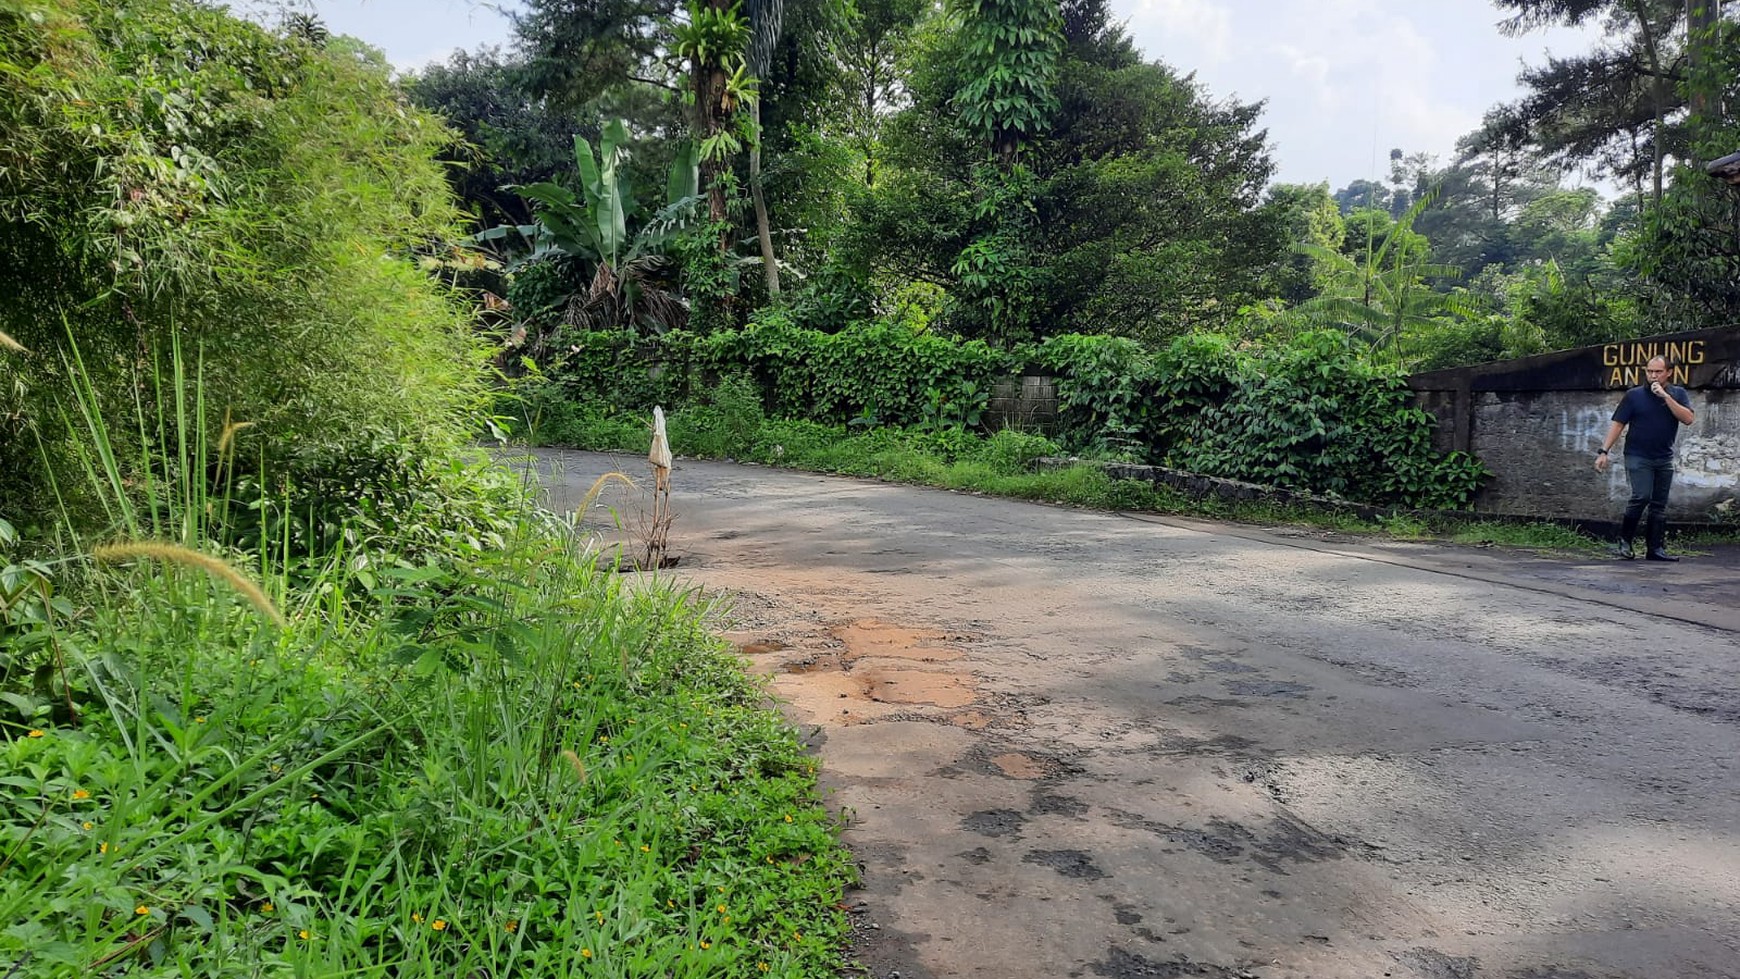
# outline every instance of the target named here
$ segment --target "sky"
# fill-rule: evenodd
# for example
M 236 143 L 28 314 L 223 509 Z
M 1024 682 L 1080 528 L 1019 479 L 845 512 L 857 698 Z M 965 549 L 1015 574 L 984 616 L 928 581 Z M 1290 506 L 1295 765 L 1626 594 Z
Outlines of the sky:
M 1457 138 L 1477 127 L 1487 108 L 1520 94 L 1514 79 L 1523 63 L 1540 64 L 1548 52 L 1567 56 L 1593 47 L 1598 31 L 1552 30 L 1507 39 L 1496 27 L 1503 15 L 1487 0 L 1111 0 L 1144 54 L 1197 77 L 1211 97 L 1266 102 L 1260 125 L 1267 128 L 1277 166 L 1276 181 L 1298 183 L 1328 182 L 1334 190 L 1358 178 L 1385 178 L 1391 148 L 1436 154 L 1440 164 L 1450 162 Z M 511 44 L 509 21 L 487 0 L 291 0 L 292 4 L 311 7 L 334 33 L 350 34 L 384 50 L 393 65 L 405 70 L 445 58 L 453 49 Z

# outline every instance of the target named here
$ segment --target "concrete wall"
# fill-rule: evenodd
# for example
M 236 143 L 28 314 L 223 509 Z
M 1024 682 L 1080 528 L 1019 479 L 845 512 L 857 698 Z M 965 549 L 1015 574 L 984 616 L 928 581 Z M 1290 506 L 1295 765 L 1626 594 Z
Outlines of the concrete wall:
M 1565 392 L 1513 393 L 1486 392 L 1474 395 L 1473 413 L 1476 453 L 1496 475 L 1479 496 L 1476 508 L 1493 512 L 1598 519 L 1622 508 L 1630 492 L 1619 451 L 1605 476 L 1593 470 L 1594 455 L 1605 436 L 1619 394 L 1612 392 Z M 1682 429 L 1676 444 L 1677 471 L 1671 503 L 1675 519 L 1708 521 L 1715 506 L 1740 491 L 1740 391 L 1693 391 L 1694 425 Z
M 1623 390 L 1641 379 L 1641 366 L 1653 353 L 1666 351 L 1686 361 L 1676 374 L 1676 382 L 1689 388 L 1697 421 L 1681 430 L 1676 446 L 1677 475 L 1670 504 L 1670 520 L 1694 522 L 1715 520 L 1740 497 L 1740 328 L 1727 328 L 1585 348 L 1517 360 L 1410 377 L 1419 404 L 1438 418 L 1435 440 L 1441 450 L 1462 449 L 1479 457 L 1495 474 L 1475 502 L 1475 508 L 1486 512 L 1599 520 L 1614 517 L 1630 494 L 1619 450 L 1607 474 L 1594 473 L 1592 464 Z

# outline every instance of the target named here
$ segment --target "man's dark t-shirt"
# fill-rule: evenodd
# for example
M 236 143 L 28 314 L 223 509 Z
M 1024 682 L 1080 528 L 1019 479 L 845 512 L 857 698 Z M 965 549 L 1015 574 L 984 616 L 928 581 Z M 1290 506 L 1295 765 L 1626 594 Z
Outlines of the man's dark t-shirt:
M 1612 417 L 1613 421 L 1628 425 L 1625 441 L 1624 455 L 1656 460 L 1672 459 L 1673 445 L 1681 425 L 1663 401 L 1652 393 L 1647 385 L 1639 385 L 1628 390 Z M 1669 396 L 1684 406 L 1690 407 L 1689 395 L 1685 388 L 1678 386 L 1668 386 Z

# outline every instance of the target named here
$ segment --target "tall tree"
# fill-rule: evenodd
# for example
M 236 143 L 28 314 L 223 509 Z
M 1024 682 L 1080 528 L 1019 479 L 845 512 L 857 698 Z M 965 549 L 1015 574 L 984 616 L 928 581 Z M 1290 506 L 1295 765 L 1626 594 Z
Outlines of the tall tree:
M 755 98 L 750 105 L 753 132 L 749 153 L 749 181 L 767 288 L 770 296 L 778 296 L 781 290 L 778 265 L 773 246 L 762 180 L 762 139 L 763 133 L 760 98 Z M 748 15 L 750 34 L 746 62 L 749 73 L 759 81 L 769 74 L 784 18 L 785 0 L 749 0 Z
M 1518 78 L 1529 92 L 1514 108 L 1530 125 L 1537 145 L 1550 157 L 1571 164 L 1579 164 L 1631 181 L 1641 194 L 1643 180 L 1648 177 L 1652 203 L 1660 205 L 1668 160 L 1685 152 L 1685 137 L 1676 115 L 1685 107 L 1686 44 L 1678 32 L 1686 13 L 1686 0 L 1495 0 L 1500 7 L 1514 12 L 1500 27 L 1512 35 L 1554 24 L 1578 26 L 1601 17 L 1609 42 L 1589 53 L 1567 58 L 1549 58 L 1544 66 L 1525 69 Z
M 403 78 L 402 84 L 414 103 L 443 116 L 463 136 L 443 154 L 454 191 L 483 226 L 528 223 L 532 218 L 523 198 L 507 190 L 507 186 L 539 182 L 569 167 L 575 133 L 594 139 L 598 126 L 589 119 L 577 119 L 573 113 L 554 109 L 547 99 L 525 90 L 516 62 L 504 60 L 497 49 L 486 48 L 473 53 L 457 51 L 444 63 L 432 64 Z
M 847 106 L 843 122 L 863 157 L 863 182 L 868 186 L 875 186 L 880 148 L 886 120 L 909 100 L 899 64 L 911 49 L 917 26 L 928 12 L 927 0 L 861 0 L 852 6 L 852 14 L 835 34 L 831 44 L 842 70 Z
M 1057 105 L 1054 89 L 1063 25 L 1057 0 L 950 0 L 947 8 L 959 20 L 964 80 L 953 101 L 966 127 L 981 136 L 1004 168 L 1013 165 L 1021 145 L 1038 137 L 1048 125 Z
M 523 0 L 521 11 L 513 14 L 517 43 L 526 56 L 525 77 L 530 90 L 571 109 L 586 106 L 612 90 L 631 84 L 650 85 L 674 94 L 677 87 L 665 55 L 669 42 L 669 26 L 682 6 L 677 0 Z

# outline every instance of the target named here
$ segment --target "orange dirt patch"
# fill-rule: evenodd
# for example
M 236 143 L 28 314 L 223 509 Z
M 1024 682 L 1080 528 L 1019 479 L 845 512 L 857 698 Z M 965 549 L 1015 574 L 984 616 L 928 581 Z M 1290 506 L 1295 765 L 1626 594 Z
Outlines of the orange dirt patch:
M 947 719 L 950 724 L 967 730 L 980 731 L 989 727 L 993 722 L 993 718 L 979 710 L 966 710 L 953 715 Z
M 976 697 L 971 678 L 957 674 L 897 669 L 871 669 L 856 675 L 866 695 L 872 700 L 888 703 L 911 704 L 926 704 L 941 707 L 962 707 L 973 703 Z
M 776 677 L 773 683 L 774 693 L 803 718 L 803 722 L 836 725 L 849 725 L 878 720 L 898 711 L 900 705 L 875 701 L 866 696 L 862 679 L 843 673 L 814 673 L 801 675 L 784 674 Z
M 855 621 L 832 630 L 835 637 L 845 643 L 847 651 L 845 658 L 847 662 L 866 657 L 883 657 L 918 660 L 930 662 L 942 662 L 959 659 L 964 653 L 941 645 L 943 634 L 915 630 L 875 620 L 866 619 Z
M 994 756 L 989 760 L 1008 777 L 1023 780 L 1039 780 L 1047 775 L 1047 768 L 1043 762 L 1025 754 L 1015 752 Z

